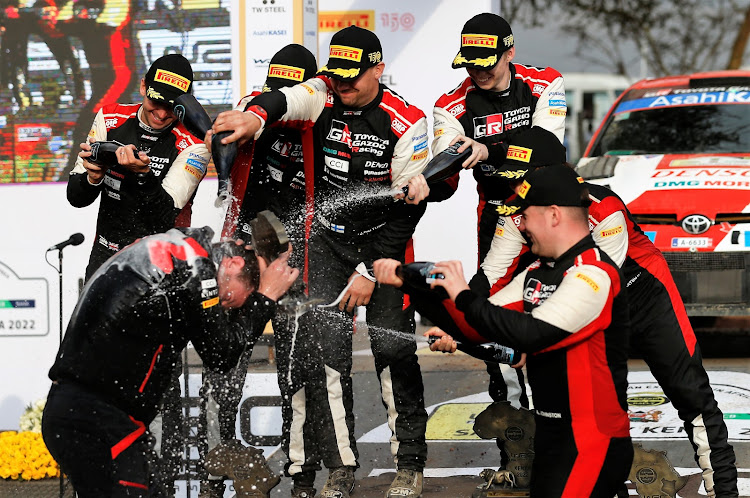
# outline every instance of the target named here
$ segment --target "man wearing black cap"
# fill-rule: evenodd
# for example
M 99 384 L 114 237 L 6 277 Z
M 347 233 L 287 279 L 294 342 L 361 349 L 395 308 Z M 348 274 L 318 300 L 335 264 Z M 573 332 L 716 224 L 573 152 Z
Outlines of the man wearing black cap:
M 97 113 L 86 143 L 82 143 L 75 168 L 70 174 L 67 191 L 68 201 L 75 207 L 85 207 L 92 203 L 101 195 L 95 240 L 86 274 L 87 280 L 106 259 L 138 238 L 165 231 L 175 226 L 179 212 L 187 206 L 187 219 L 180 224 L 189 225 L 189 205 L 198 184 L 205 174 L 210 157 L 201 137 L 195 137 L 178 121 L 171 108 L 173 99 L 192 90 L 193 73 L 189 62 L 181 55 L 171 54 L 156 59 L 141 82 L 140 91 L 144 101 L 139 104 L 111 104 L 103 106 Z M 91 155 L 91 141 L 116 141 L 124 145 L 117 149 L 117 163 L 101 167 L 87 160 Z
M 247 179 L 246 188 L 237 218 L 235 236 L 246 241 L 251 240 L 251 221 L 263 210 L 269 209 L 283 222 L 293 248 L 299 248 L 290 255 L 290 265 L 299 269 L 304 267 L 305 174 L 303 158 L 302 134 L 307 132 L 281 127 L 274 127 L 265 130 L 254 144 L 248 143 L 241 147 L 232 169 L 232 174 Z M 253 349 L 252 345 L 246 349 L 236 367 L 227 374 L 205 370 L 202 397 L 207 403 L 209 394 L 218 406 L 218 429 L 220 442 L 240 448 L 235 440 L 237 411 Z M 271 59 L 262 93 L 294 85 L 313 77 L 318 70 L 314 55 L 302 45 L 289 44 L 277 52 Z M 292 406 L 286 374 L 289 368 L 291 339 L 293 328 L 284 317 L 274 315 L 273 326 L 279 385 L 282 397 L 284 449 L 288 453 Z M 224 497 L 224 477 L 213 479 L 204 474 L 201 483 L 200 498 Z M 241 99 L 235 109 L 242 111 L 262 92 L 255 92 Z M 201 455 L 204 460 L 208 450 L 213 448 L 207 438 L 202 438 Z M 304 285 L 300 280 L 297 286 L 299 292 Z
M 419 176 L 428 160 L 427 127 L 424 114 L 378 81 L 384 69 L 382 49 L 376 34 L 353 25 L 333 35 L 327 64 L 320 71 L 320 76 L 296 86 L 258 95 L 244 113 L 233 111 L 218 115 L 212 132 L 235 130 L 226 140 L 243 142 L 254 136 L 263 125 L 278 122 L 313 130 L 315 176 L 314 217 L 308 251 L 310 296 L 332 303 L 349 281 L 352 285 L 343 293 L 338 312 L 316 310 L 301 317 L 299 334 L 312 339 L 303 351 L 299 345 L 292 355 L 307 362 L 307 368 L 290 371 L 293 413 L 290 454 L 287 473 L 295 479 L 295 492 L 312 492 L 313 479 L 322 459 L 330 474 L 320 496 L 328 498 L 347 498 L 354 487 L 354 470 L 358 467 L 355 441 L 351 375 L 352 319 L 350 313 L 358 306 L 367 306 L 367 322 L 384 402 L 395 437 L 391 447 L 397 460 L 398 474 L 386 496 L 420 496 L 422 489 L 422 472 L 426 456 L 424 398 L 415 340 L 382 332 L 388 330 L 414 333 L 413 313 L 402 310 L 404 296 L 393 288 L 376 288 L 368 269 L 374 260 L 383 257 L 403 260 L 409 239 L 424 208 L 415 205 L 428 194 L 423 177 Z M 390 191 L 410 184 L 405 202 L 395 202 Z
M 708 496 L 738 497 L 736 461 L 733 449 L 727 440 L 728 432 L 703 365 L 700 349 L 677 288 L 664 257 L 634 221 L 623 201 L 607 187 L 586 183 L 590 195 L 589 224 L 594 242 L 621 267 L 628 294 L 630 321 L 630 348 L 646 361 L 653 374 L 678 412 L 695 452 L 695 459 L 702 471 Z M 489 252 L 482 263 L 480 274 L 472 280 L 472 290 L 490 285 L 493 291 L 505 287 L 517 269 L 525 266 L 518 261 L 529 251 L 530 242 L 520 231 L 518 214 L 513 206 L 498 206 L 501 218 Z M 565 150 L 551 133 L 540 131 L 520 148 L 511 143 L 505 162 L 496 169 L 495 174 L 509 179 L 519 188 L 526 174 L 538 167 L 543 175 L 546 165 L 558 163 L 565 158 Z
M 502 290 L 487 299 L 470 290 L 459 261 L 437 263 L 433 271 L 444 275 L 444 279 L 435 279 L 435 285 L 443 287 L 473 330 L 482 333 L 478 342 L 494 341 L 528 353 L 527 367 L 534 396 L 536 426 L 530 496 L 572 496 L 613 497 L 627 478 L 633 457 L 626 403 L 627 373 L 627 304 L 624 289 L 625 283 L 617 266 L 593 241 L 588 224 L 589 196 L 583 179 L 567 166 L 559 164 L 529 174 L 519 187 L 517 197 L 507 204 L 521 214 L 521 228 L 529 237 L 533 251 L 539 258 Z M 401 282 L 389 264 L 376 262 L 375 271 L 379 282 L 400 286 Z M 457 346 L 452 337 L 442 332 L 427 332 L 442 337 L 431 346 L 432 350 L 455 352 Z

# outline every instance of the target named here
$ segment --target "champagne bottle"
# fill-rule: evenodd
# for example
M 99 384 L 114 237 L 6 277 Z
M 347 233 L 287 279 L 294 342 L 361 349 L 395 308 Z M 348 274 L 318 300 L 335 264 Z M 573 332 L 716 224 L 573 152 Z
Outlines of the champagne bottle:
M 108 168 L 117 164 L 118 164 L 116 153 L 116 149 L 125 145 L 115 141 L 98 141 L 90 143 L 92 155 L 85 159 L 104 168 Z
M 456 341 L 457 345 L 457 349 L 462 351 L 476 358 L 490 362 L 512 365 L 520 361 L 521 355 L 512 348 L 491 342 L 487 343 L 475 344 L 465 343 L 460 341 Z M 437 341 L 438 336 L 430 336 L 427 343 L 432 344 Z
M 471 146 L 459 154 L 458 149 L 465 143 L 460 140 L 435 156 L 427 165 L 422 173 L 428 185 L 433 185 L 441 182 L 449 178 L 462 169 L 462 165 L 466 158 L 471 155 L 472 151 Z M 403 194 L 408 194 L 408 185 L 402 188 Z
M 175 99 L 173 109 L 176 116 L 191 133 L 198 138 L 203 139 L 208 130 L 212 127 L 212 121 L 202 106 L 192 94 L 184 94 Z M 238 145 L 236 141 L 229 144 L 222 144 L 221 140 L 233 132 L 225 131 L 214 135 L 211 142 L 212 156 L 219 182 L 218 189 L 218 195 L 222 200 L 228 196 L 228 184 L 232 165 L 238 153 Z
M 414 262 L 406 264 L 401 264 L 396 269 L 396 275 L 405 282 L 412 287 L 423 290 L 431 290 L 430 285 L 437 279 L 444 279 L 444 275 L 439 273 L 435 274 L 429 274 L 433 269 L 435 264 L 432 262 Z

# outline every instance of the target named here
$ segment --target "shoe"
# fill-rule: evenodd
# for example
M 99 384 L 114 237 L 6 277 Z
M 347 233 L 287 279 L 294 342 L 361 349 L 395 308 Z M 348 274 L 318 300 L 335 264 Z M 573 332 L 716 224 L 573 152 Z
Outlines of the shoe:
M 349 498 L 355 486 L 354 467 L 345 466 L 330 470 L 326 483 L 321 491 L 320 498 Z
M 291 493 L 291 498 L 314 498 L 316 493 L 316 489 L 309 487 L 301 487 L 293 486 Z
M 414 498 L 418 498 L 422 495 L 423 485 L 423 472 L 409 469 L 398 469 L 396 476 L 386 494 L 386 498 L 400 498 L 405 497 Z

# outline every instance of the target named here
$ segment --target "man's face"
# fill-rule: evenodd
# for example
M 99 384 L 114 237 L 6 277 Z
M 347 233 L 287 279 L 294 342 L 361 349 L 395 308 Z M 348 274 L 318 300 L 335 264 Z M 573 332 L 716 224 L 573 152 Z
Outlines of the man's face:
M 482 90 L 498 92 L 508 89 L 511 72 L 510 71 L 509 63 L 513 58 L 516 49 L 512 47 L 502 54 L 498 63 L 492 68 L 488 70 L 478 69 L 467 67 L 467 72 L 475 84 Z
M 146 92 L 147 88 L 144 80 L 142 78 L 140 92 L 143 97 L 142 111 L 143 109 L 142 117 L 146 124 L 150 127 L 157 130 L 165 128 L 171 125 L 177 118 L 170 105 L 156 101 L 146 97 Z
M 223 307 L 228 309 L 242 307 L 252 291 L 240 276 L 244 265 L 244 260 L 240 257 L 236 256 L 224 258 L 221 263 L 217 275 L 217 280 L 220 302 Z
M 544 257 L 549 257 L 553 256 L 548 243 L 550 231 L 549 206 L 529 206 L 522 212 L 519 229 L 524 232 L 531 243 L 531 249 L 534 254 Z
M 363 107 L 373 101 L 377 96 L 379 89 L 379 79 L 383 72 L 384 66 L 382 62 L 360 74 L 360 76 L 353 80 L 341 80 L 334 78 L 330 79 L 334 93 L 339 97 L 343 104 L 349 107 L 359 108 Z

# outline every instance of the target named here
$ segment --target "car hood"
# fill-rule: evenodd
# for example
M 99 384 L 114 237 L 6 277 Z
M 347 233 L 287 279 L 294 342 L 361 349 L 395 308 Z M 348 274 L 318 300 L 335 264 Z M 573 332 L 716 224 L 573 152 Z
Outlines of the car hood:
M 750 153 L 744 154 L 673 154 L 610 156 L 605 158 L 582 158 L 577 165 L 579 172 L 586 178 L 587 165 L 593 166 L 593 161 L 606 159 L 609 167 L 598 179 L 590 181 L 608 186 L 621 197 L 633 214 L 675 214 L 678 220 L 697 212 L 714 219 L 718 213 L 733 213 L 750 212 Z

